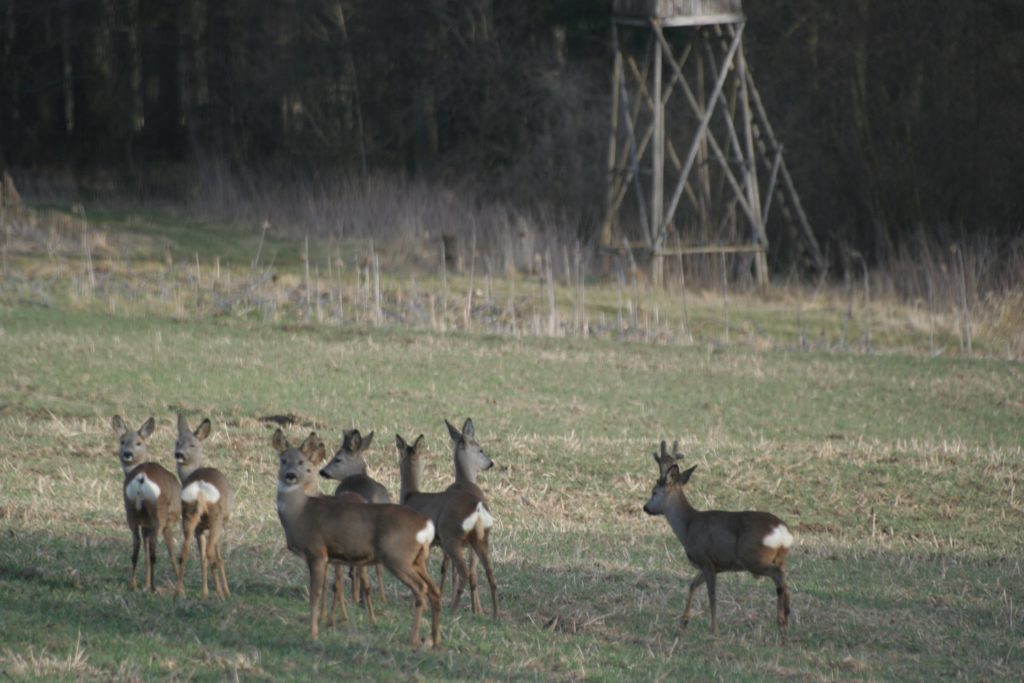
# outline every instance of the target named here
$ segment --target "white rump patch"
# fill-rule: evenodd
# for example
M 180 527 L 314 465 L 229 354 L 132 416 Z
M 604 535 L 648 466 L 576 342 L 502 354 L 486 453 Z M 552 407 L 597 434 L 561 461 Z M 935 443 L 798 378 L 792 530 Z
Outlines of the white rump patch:
M 793 542 L 793 536 L 784 524 L 780 524 L 774 528 L 770 534 L 764 538 L 763 543 L 766 547 L 775 549 L 780 548 L 789 548 Z
M 126 485 L 125 490 L 125 495 L 128 500 L 134 501 L 136 510 L 141 510 L 144 500 L 154 504 L 159 497 L 161 490 L 159 486 L 145 475 L 145 473 L 141 473 Z
M 181 493 L 181 501 L 188 503 L 192 503 L 201 500 L 209 504 L 217 503 L 221 495 L 218 489 L 213 484 L 201 480 L 190 483 Z
M 483 529 L 489 529 L 493 526 L 494 522 L 493 518 L 482 501 L 478 503 L 474 512 L 463 521 L 462 526 L 463 530 L 467 533 L 475 528 L 479 522 Z
M 426 526 L 416 534 L 416 539 L 418 543 L 428 545 L 432 543 L 435 535 L 435 528 L 432 521 L 428 520 Z

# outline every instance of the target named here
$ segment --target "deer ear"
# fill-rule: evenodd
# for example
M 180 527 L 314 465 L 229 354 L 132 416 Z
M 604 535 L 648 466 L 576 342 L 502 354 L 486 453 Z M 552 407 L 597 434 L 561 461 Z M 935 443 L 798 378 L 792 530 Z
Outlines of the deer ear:
M 463 436 L 458 429 L 445 419 L 445 423 L 448 429 L 450 436 L 452 440 L 457 442 L 462 440 Z
M 464 424 L 462 432 L 463 432 L 463 436 L 467 439 L 474 439 L 474 427 L 471 418 L 467 418 Z
M 677 465 L 673 465 L 667 469 L 664 475 L 664 480 L 668 483 L 673 484 L 677 483 L 680 479 L 680 473 L 679 469 Z
M 302 443 L 299 449 L 306 458 L 311 458 L 318 446 L 322 446 L 323 445 L 316 432 L 311 432 Z
M 371 444 L 373 439 L 374 433 L 372 431 L 363 437 L 361 445 L 358 450 L 366 450 Z
M 407 449 L 406 443 L 400 435 L 396 434 L 396 447 L 401 455 L 404 455 L 406 452 L 406 447 Z
M 272 445 L 279 455 L 288 450 L 290 446 L 281 429 L 277 429 L 272 436 Z
M 349 432 L 349 451 L 354 453 L 362 449 L 362 438 L 360 432 L 356 429 Z
M 413 445 L 414 450 L 418 453 L 422 449 L 424 442 L 424 435 L 420 434 L 416 439 Z
M 204 419 L 197 428 L 194 433 L 197 439 L 201 441 L 206 439 L 210 434 L 212 426 L 210 420 L 207 418 Z
M 111 419 L 111 423 L 112 429 L 120 435 L 127 431 L 129 429 L 120 415 L 114 415 Z
M 323 442 L 318 439 L 312 453 L 309 457 L 310 461 L 313 465 L 318 465 L 326 459 L 327 455 L 325 446 Z
M 679 483 L 685 484 L 688 482 L 697 466 L 696 464 L 683 472 L 679 477 Z
M 177 427 L 179 434 L 182 434 L 190 432 L 189 426 L 186 418 L 180 411 L 177 415 Z
M 144 439 L 147 439 L 153 432 L 155 428 L 155 421 L 153 417 L 149 417 L 147 421 L 143 423 L 143 424 L 138 431 L 139 435 Z

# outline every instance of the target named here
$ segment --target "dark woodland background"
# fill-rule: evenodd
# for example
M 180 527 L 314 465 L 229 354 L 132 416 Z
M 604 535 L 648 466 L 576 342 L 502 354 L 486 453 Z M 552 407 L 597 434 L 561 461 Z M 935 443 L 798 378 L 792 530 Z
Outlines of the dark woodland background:
M 186 199 L 206 167 L 293 179 L 384 172 L 434 179 L 496 201 L 552 207 L 586 240 L 603 213 L 610 102 L 611 0 L 0 0 L 0 164 L 24 176 L 73 177 L 81 194 L 113 188 L 127 196 Z M 746 52 L 812 223 L 824 242 L 845 245 L 879 261 L 922 236 L 946 242 L 981 236 L 1003 243 L 1020 239 L 1024 200 L 1024 0 L 747 0 Z

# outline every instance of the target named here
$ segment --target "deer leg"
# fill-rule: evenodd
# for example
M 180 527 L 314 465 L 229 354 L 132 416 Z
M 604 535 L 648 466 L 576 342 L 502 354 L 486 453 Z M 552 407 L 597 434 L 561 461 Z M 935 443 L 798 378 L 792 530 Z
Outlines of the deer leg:
M 223 560 L 220 550 L 221 541 L 223 537 L 223 527 L 219 524 L 214 524 L 209 527 L 207 548 L 208 558 L 208 565 L 212 565 L 212 570 L 217 596 L 224 600 L 228 594 L 226 576 Z
M 482 538 L 474 537 L 471 542 L 473 550 L 479 558 L 484 567 L 491 593 L 493 614 L 493 619 L 498 620 L 498 603 L 496 585 L 493 569 L 489 556 L 489 549 L 488 540 L 486 535 Z
M 376 571 L 380 602 L 382 603 L 386 602 L 383 580 L 383 570 L 380 564 L 376 564 Z M 371 586 L 367 586 L 367 590 L 371 590 Z
M 137 587 L 137 565 L 141 544 L 140 529 L 136 526 L 131 528 L 133 542 L 132 557 L 132 566 L 129 584 L 129 591 L 135 591 Z
M 195 532 L 197 522 L 194 523 L 190 518 L 183 523 L 183 543 L 181 553 L 178 560 L 177 567 L 177 582 L 176 593 L 180 596 L 185 594 L 184 583 L 185 568 L 187 561 L 191 542 L 191 538 Z M 197 536 L 197 545 L 198 543 L 198 534 Z
M 356 579 L 360 586 L 360 590 L 363 596 L 368 615 L 371 625 L 376 626 L 377 624 L 373 607 L 372 596 L 372 591 L 370 589 L 365 566 L 360 568 Z
M 175 561 L 174 546 L 174 532 L 170 525 L 165 525 L 162 531 L 164 538 L 166 548 L 168 552 L 169 562 L 172 568 L 174 568 L 177 575 L 177 565 Z
M 362 596 L 359 578 L 358 579 L 356 567 L 353 565 L 349 565 L 348 572 L 350 581 L 352 596 L 351 595 L 354 604 L 358 605 L 362 603 Z
M 786 641 L 786 628 L 788 624 L 788 617 L 790 612 L 789 601 L 789 593 L 785 578 L 785 574 L 783 569 L 773 567 L 771 571 L 764 572 L 773 580 L 775 585 L 777 598 L 777 623 L 782 634 L 783 641 Z
M 691 582 L 689 586 L 689 590 L 685 608 L 681 620 L 681 628 L 684 629 L 689 625 L 692 603 L 696 591 L 705 581 L 705 577 L 703 573 L 699 573 Z
M 198 551 L 201 563 L 202 585 L 201 596 L 204 600 L 209 597 L 208 584 L 208 576 L 209 564 L 207 551 L 208 541 L 207 535 L 200 531 L 196 531 L 196 535 L 198 547 Z
M 442 552 L 442 557 L 440 581 L 439 585 L 442 592 L 446 586 L 446 579 L 450 565 L 450 561 L 446 553 Z M 454 580 L 454 573 L 453 575 L 452 589 L 454 592 L 455 587 Z
M 310 577 L 310 637 L 315 641 L 318 637 L 318 630 L 319 602 L 322 598 L 322 592 L 326 576 L 328 562 L 326 556 L 318 557 L 312 556 L 307 559 Z
M 146 573 L 146 580 L 148 588 L 151 592 L 155 592 L 155 577 L 156 545 L 155 535 L 151 529 L 144 529 L 143 534 L 146 545 L 147 558 Z
M 470 585 L 470 591 L 472 603 L 472 612 L 479 615 L 482 611 L 477 581 L 477 556 L 472 550 L 469 554 L 469 569 L 468 569 Z
M 345 599 L 342 576 L 341 566 L 336 564 L 335 567 L 335 577 L 333 589 L 334 593 L 330 613 L 328 624 L 333 627 L 335 624 L 334 617 L 334 613 L 336 605 L 340 605 L 341 620 L 347 622 L 348 620 L 348 614 Z
M 709 603 L 711 618 L 711 628 L 713 636 L 718 634 L 716 614 L 716 575 L 713 569 L 705 572 L 705 579 L 707 586 L 709 597 Z
M 458 575 L 459 581 L 453 597 L 452 606 L 452 610 L 457 611 L 461 595 L 469 578 L 469 574 L 465 562 L 462 551 L 462 543 L 460 539 L 448 539 L 442 539 L 442 546 L 446 559 L 450 559 Z
M 426 590 L 427 596 L 431 603 L 432 646 L 436 647 L 441 643 L 440 622 L 441 600 L 441 592 L 437 585 L 433 582 L 427 569 L 427 559 L 429 548 L 417 560 L 416 569 L 421 579 L 426 586 Z

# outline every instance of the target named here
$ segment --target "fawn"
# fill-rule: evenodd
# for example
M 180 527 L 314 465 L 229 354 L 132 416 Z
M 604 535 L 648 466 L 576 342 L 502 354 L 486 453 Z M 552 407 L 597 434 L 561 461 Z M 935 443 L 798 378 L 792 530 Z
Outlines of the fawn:
M 184 577 L 191 537 L 195 537 L 201 562 L 202 580 L 201 597 L 208 598 L 208 574 L 212 564 L 215 588 L 218 596 L 223 599 L 230 595 L 221 548 L 224 526 L 230 516 L 233 505 L 233 491 L 225 476 L 217 469 L 202 466 L 204 458 L 202 443 L 210 434 L 211 422 L 207 417 L 198 426 L 195 431 L 191 431 L 184 415 L 178 413 L 178 438 L 175 445 L 174 454 L 178 476 L 182 484 L 181 497 L 183 543 L 177 571 L 177 595 L 184 595 Z
M 297 448 L 291 446 L 279 428 L 272 437 L 272 444 L 279 457 L 277 493 L 277 510 L 285 535 L 288 549 L 306 560 L 309 569 L 310 615 L 310 633 L 312 640 L 318 637 L 319 610 L 329 561 L 359 566 L 380 562 L 400 581 L 410 588 L 415 599 L 412 638 L 414 646 L 419 643 L 419 626 L 426 599 L 430 600 L 432 615 L 431 643 L 436 647 L 440 642 L 440 593 L 427 572 L 427 558 L 435 533 L 433 522 L 409 508 L 400 505 L 353 503 L 331 497 L 309 496 L 310 481 L 315 482 L 316 468 L 326 457 L 325 447 L 314 432 Z
M 496 585 L 489 555 L 488 540 L 489 530 L 493 525 L 493 519 L 483 499 L 467 491 L 452 490 L 436 493 L 419 492 L 424 466 L 422 455 L 423 435 L 419 436 L 410 447 L 400 435 L 396 435 L 396 445 L 400 458 L 401 486 L 400 501 L 432 520 L 437 530 L 435 541 L 441 545 L 445 557 L 443 567 L 451 560 L 459 579 L 452 605 L 453 610 L 457 609 L 462 592 L 468 579 L 473 613 L 482 612 L 477 585 L 475 570 L 467 571 L 463 554 L 463 545 L 468 544 L 483 563 L 491 591 L 493 618 L 499 617 Z
M 707 583 L 713 635 L 717 633 L 716 608 L 716 574 L 728 571 L 746 571 L 756 576 L 768 576 L 775 582 L 777 597 L 777 621 L 784 641 L 790 610 L 785 574 L 785 563 L 793 538 L 786 524 L 773 514 L 765 512 L 699 511 L 693 508 L 685 495 L 684 487 L 696 469 L 696 465 L 682 472 L 674 462 L 658 480 L 643 510 L 650 515 L 663 515 L 682 544 L 688 559 L 700 572 L 690 583 L 688 596 L 681 622 L 684 629 L 688 624 L 694 593 L 700 585 Z
M 146 584 L 150 590 L 155 592 L 154 568 L 156 557 L 156 537 L 163 534 L 172 567 L 174 566 L 174 548 L 173 525 L 181 516 L 180 484 L 173 474 L 157 463 L 145 462 L 146 441 L 155 429 L 155 420 L 151 417 L 137 430 L 131 430 L 119 415 L 113 415 L 111 422 L 112 428 L 120 435 L 118 456 L 124 473 L 123 495 L 127 521 L 133 537 L 132 564 L 129 589 L 135 591 L 137 584 L 137 564 L 141 541 L 145 540 L 147 549 L 146 562 Z

